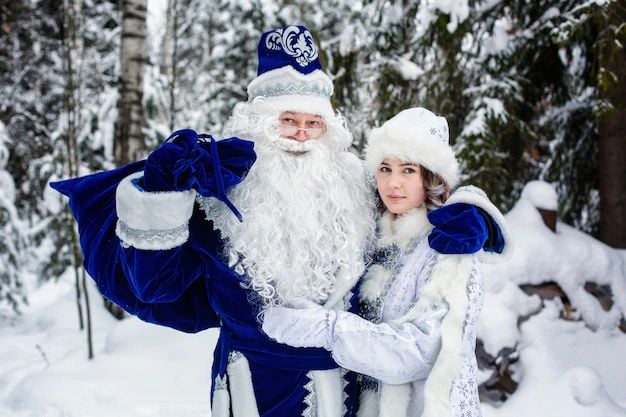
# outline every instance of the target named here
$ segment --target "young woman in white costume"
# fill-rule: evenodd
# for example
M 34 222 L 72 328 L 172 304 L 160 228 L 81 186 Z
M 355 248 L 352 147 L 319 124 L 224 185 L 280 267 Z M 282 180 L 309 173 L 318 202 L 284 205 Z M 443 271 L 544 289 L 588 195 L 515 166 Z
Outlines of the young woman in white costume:
M 361 399 L 358 413 L 360 417 L 418 416 L 427 417 L 480 417 L 475 350 L 476 332 L 483 296 L 479 263 L 501 261 L 508 253 L 509 232 L 502 215 L 480 189 L 471 186 L 452 191 L 458 181 L 458 164 L 448 143 L 448 127 L 446 119 L 422 108 L 412 108 L 401 112 L 371 133 L 366 154 L 366 166 L 375 179 L 381 206 L 375 256 L 360 284 L 359 297 L 361 316 L 342 311 L 333 311 L 299 300 L 293 301 L 293 307 L 272 307 L 265 312 L 263 330 L 277 341 L 299 347 L 324 347 L 331 351 L 336 362 L 343 367 L 363 374 Z

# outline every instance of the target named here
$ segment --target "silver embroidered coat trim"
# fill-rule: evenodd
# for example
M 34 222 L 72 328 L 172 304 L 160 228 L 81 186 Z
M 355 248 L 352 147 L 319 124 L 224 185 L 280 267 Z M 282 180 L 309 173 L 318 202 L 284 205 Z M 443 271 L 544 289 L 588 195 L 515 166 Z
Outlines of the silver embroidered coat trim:
M 463 327 L 463 344 L 465 348 L 464 356 L 466 358 L 453 383 L 452 390 L 450 394 L 452 408 L 455 417 L 481 417 L 480 401 L 478 391 L 478 373 L 476 360 L 473 348 L 476 342 L 476 331 L 478 324 L 478 320 L 482 307 L 484 295 L 482 287 L 480 283 L 480 274 L 479 269 L 475 266 L 468 281 L 466 289 L 468 300 L 468 307 Z
M 372 265 L 379 265 L 391 272 L 392 276 L 395 276 L 402 265 L 402 260 L 405 254 L 412 253 L 422 239 L 422 237 L 412 239 L 405 249 L 400 248 L 396 243 L 379 249 L 372 257 Z M 384 303 L 383 300 L 394 280 L 390 278 L 382 292 L 372 299 L 366 299 L 361 301 L 360 306 L 360 316 L 371 322 L 378 324 L 382 322 L 382 315 Z
M 380 249 L 373 255 L 373 263 L 380 265 L 386 269 L 391 270 L 395 270 L 397 267 L 404 253 L 396 243 L 391 245 Z
M 196 197 L 196 201 L 205 214 L 206 220 L 214 220 L 218 213 L 217 201 L 218 202 L 220 201 L 216 199 L 209 197 L 205 197 L 198 194 Z
M 348 383 L 346 376 L 349 372 L 345 369 L 340 367 L 340 374 L 342 386 L 342 414 L 340 415 L 344 416 L 347 415 L 348 410 L 346 405 L 346 401 L 348 397 L 346 390 Z
M 379 296 L 374 299 L 368 299 L 361 302 L 360 307 L 360 316 L 366 320 L 378 324 L 381 322 L 382 316 L 382 307 L 383 303 L 382 301 L 382 297 Z
M 237 351 L 230 351 L 228 355 L 228 364 L 231 364 L 237 361 L 243 357 L 243 355 L 241 352 Z
M 361 374 L 360 373 L 357 379 L 359 386 L 362 391 L 367 391 L 365 390 L 373 391 L 377 392 L 379 388 L 379 384 L 377 379 L 374 378 L 367 375 Z
M 318 411 L 317 396 L 315 390 L 315 386 L 312 372 L 308 372 L 306 376 L 309 378 L 309 382 L 303 386 L 308 393 L 305 397 L 304 402 L 306 406 L 303 412 L 302 417 L 317 417 Z
M 214 389 L 215 391 L 220 390 L 227 390 L 228 385 L 227 376 L 226 374 L 222 376 L 224 377 L 220 377 L 220 375 L 216 375 L 214 383 Z
M 184 237 L 187 236 L 188 230 L 188 222 L 176 228 L 164 230 L 141 230 L 132 228 L 122 221 L 118 219 L 119 228 L 121 233 L 130 238 L 137 241 L 148 241 L 152 242 L 155 241 L 162 242 L 175 241 Z
M 350 291 L 348 291 L 344 296 L 342 301 L 343 303 L 343 309 L 344 311 L 348 311 L 351 307 L 352 306 L 351 301 L 352 297 L 354 296 L 354 292 Z

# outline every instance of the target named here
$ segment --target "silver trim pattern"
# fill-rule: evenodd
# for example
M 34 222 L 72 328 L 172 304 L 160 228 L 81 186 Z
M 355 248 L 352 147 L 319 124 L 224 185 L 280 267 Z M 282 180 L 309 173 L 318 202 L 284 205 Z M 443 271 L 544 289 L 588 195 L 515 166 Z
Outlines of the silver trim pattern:
M 237 361 L 243 357 L 243 355 L 241 352 L 237 351 L 230 351 L 228 355 L 228 364 L 231 364 Z
M 317 394 L 315 390 L 315 386 L 312 372 L 308 372 L 306 376 L 309 378 L 309 382 L 303 386 L 308 392 L 304 399 L 306 406 L 302 414 L 302 417 L 317 417 L 318 413 Z
M 264 88 L 256 90 L 254 93 L 250 95 L 249 100 L 250 101 L 259 96 L 266 97 L 272 97 L 288 95 L 297 95 L 316 96 L 328 99 L 332 96 L 332 89 L 308 83 L 300 82 L 297 83 L 293 82 L 285 84 L 277 84 Z
M 220 375 L 216 375 L 216 377 L 214 383 L 214 389 L 215 391 L 222 390 L 227 390 L 228 385 L 227 376 L 225 373 L 224 376 L 220 378 Z
M 172 229 L 162 230 L 141 230 L 132 228 L 122 221 L 118 219 L 119 231 L 124 234 L 124 236 L 132 239 L 136 241 L 147 241 L 151 242 L 155 241 L 162 242 L 176 241 L 187 236 L 188 230 L 188 224 L 187 222 L 180 226 Z

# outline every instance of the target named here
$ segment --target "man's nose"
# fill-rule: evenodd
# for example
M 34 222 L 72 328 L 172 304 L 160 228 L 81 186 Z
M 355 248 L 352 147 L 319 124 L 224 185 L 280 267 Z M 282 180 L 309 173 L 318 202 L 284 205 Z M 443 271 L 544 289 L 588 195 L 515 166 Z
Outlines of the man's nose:
M 308 140 L 307 133 L 305 130 L 298 130 L 296 134 L 294 136 L 295 139 L 300 142 L 304 142 L 304 141 Z

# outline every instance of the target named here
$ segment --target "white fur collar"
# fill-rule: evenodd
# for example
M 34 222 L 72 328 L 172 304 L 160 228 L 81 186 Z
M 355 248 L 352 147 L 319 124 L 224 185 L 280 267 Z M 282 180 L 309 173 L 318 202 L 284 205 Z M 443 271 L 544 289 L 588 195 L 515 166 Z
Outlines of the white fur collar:
M 378 246 L 381 247 L 389 246 L 395 243 L 402 249 L 406 249 L 410 242 L 416 238 L 422 237 L 431 231 L 433 227 L 428 220 L 427 215 L 427 210 L 424 204 L 422 206 L 412 209 L 401 215 L 397 216 L 388 211 L 383 214 L 379 220 L 380 239 Z

